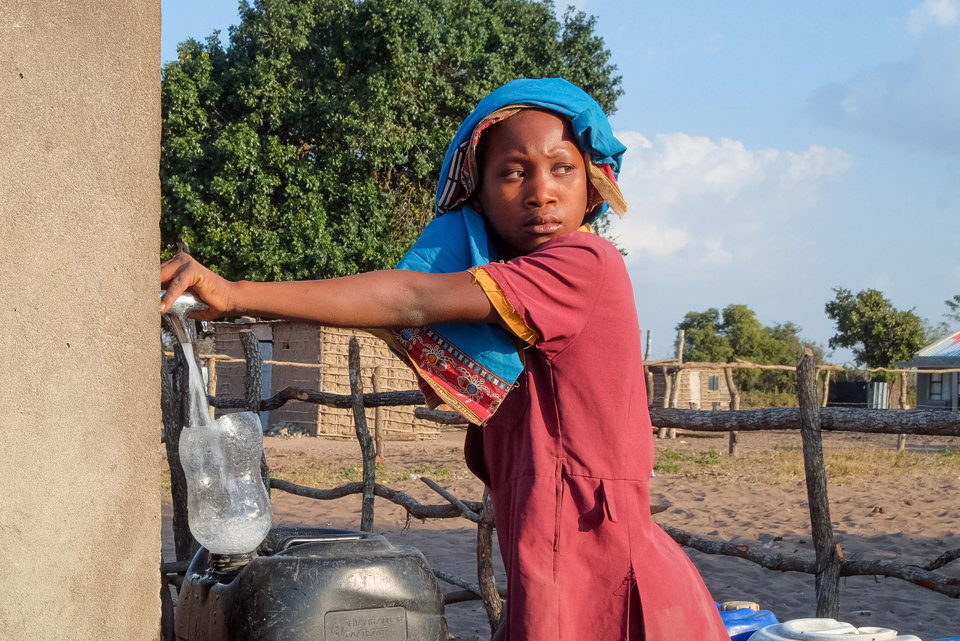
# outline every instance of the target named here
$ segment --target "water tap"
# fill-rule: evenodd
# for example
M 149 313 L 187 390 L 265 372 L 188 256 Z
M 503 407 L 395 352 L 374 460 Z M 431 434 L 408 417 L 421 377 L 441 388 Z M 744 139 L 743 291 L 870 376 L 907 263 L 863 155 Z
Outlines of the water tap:
M 190 294 L 184 294 L 176 299 L 168 311 L 163 315 L 181 344 L 196 343 L 197 337 L 196 322 L 189 318 L 191 312 L 205 310 L 209 307 Z M 165 292 L 161 290 L 161 298 Z

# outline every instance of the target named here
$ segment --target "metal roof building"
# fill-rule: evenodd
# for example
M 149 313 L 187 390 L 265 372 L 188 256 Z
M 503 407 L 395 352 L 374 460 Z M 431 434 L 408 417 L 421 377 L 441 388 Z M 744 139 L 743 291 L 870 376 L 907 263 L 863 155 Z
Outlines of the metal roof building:
M 925 372 L 921 370 L 960 369 L 960 331 L 947 337 L 922 349 L 914 355 L 913 361 L 902 364 L 906 367 L 914 367 L 918 369 L 917 378 L 917 407 L 923 409 L 950 409 L 957 411 L 960 407 L 960 372 Z
M 932 368 L 939 367 L 945 368 L 954 367 L 960 367 L 960 331 L 952 335 L 922 349 L 915 356 L 912 362 L 916 367 Z

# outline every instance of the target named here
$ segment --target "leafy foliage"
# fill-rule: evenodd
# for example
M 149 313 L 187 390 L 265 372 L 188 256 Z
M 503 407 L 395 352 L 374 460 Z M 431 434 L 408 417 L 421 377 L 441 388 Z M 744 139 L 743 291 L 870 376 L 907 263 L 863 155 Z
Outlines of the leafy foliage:
M 950 311 L 944 314 L 947 318 L 956 323 L 960 323 L 960 294 L 956 294 L 950 299 L 944 301 Z
M 802 357 L 805 347 L 813 349 L 818 361 L 822 361 L 822 350 L 814 344 L 804 341 L 799 337 L 800 328 L 789 322 L 768 327 L 761 324 L 754 311 L 745 305 L 730 305 L 720 311 L 713 307 L 703 312 L 688 312 L 676 328 L 685 332 L 683 357 L 685 361 L 714 362 L 730 362 L 741 359 L 760 364 L 796 365 Z M 738 387 L 743 391 L 757 391 L 774 393 L 793 392 L 795 388 L 795 377 L 791 372 L 741 369 L 735 371 L 734 376 Z
M 851 349 L 857 362 L 868 367 L 895 367 L 898 360 L 907 360 L 924 345 L 927 337 L 924 330 L 925 322 L 910 310 L 897 310 L 879 290 L 865 289 L 854 295 L 851 291 L 843 288 L 834 288 L 835 298 L 825 305 L 825 313 L 835 322 L 837 333 L 828 340 L 830 348 L 843 347 Z
M 594 31 L 594 18 L 570 9 L 558 20 L 551 3 L 526 0 L 257 0 L 252 4 L 241 2 L 241 23 L 230 30 L 230 45 L 224 49 L 216 32 L 203 43 L 189 39 L 178 46 L 179 59 L 166 65 L 162 72 L 161 230 L 165 256 L 172 255 L 177 240 L 187 241 L 196 257 L 225 277 L 276 280 L 329 277 L 393 266 L 432 215 L 433 197 L 444 152 L 460 122 L 484 95 L 512 78 L 562 76 L 582 86 L 610 113 L 621 90 L 609 52 Z
M 787 391 L 749 391 L 741 393 L 740 402 L 740 409 L 767 408 L 776 408 L 799 407 L 799 400 L 795 389 Z

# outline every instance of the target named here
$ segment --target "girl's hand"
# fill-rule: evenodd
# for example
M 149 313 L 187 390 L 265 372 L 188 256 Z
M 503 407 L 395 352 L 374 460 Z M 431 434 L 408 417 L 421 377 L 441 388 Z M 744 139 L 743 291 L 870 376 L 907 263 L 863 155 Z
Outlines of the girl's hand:
M 192 293 L 205 303 L 210 309 L 192 313 L 189 317 L 203 321 L 208 321 L 229 313 L 237 311 L 234 306 L 234 283 L 219 276 L 202 265 L 186 253 L 180 252 L 175 256 L 161 265 L 161 288 L 167 290 L 161 300 L 161 313 L 167 312 L 179 296 L 186 292 Z

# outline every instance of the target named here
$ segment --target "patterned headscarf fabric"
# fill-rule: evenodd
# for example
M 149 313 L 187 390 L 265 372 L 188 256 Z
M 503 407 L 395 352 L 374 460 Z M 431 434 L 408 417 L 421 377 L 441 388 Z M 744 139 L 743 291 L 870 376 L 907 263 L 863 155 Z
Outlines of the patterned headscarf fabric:
M 517 79 L 488 94 L 461 125 L 445 157 L 436 196 L 436 217 L 427 227 L 396 268 L 433 273 L 450 273 L 488 264 L 499 259 L 488 236 L 485 220 L 468 204 L 477 184 L 476 145 L 484 129 L 524 108 L 540 108 L 560 114 L 568 120 L 580 150 L 587 152 L 592 162 L 587 169 L 589 182 L 604 201 L 593 209 L 585 222 L 591 222 L 609 206 L 621 216 L 626 210 L 626 204 L 616 183 L 625 147 L 614 135 L 605 114 L 598 104 L 581 89 L 562 79 Z M 486 323 L 449 323 L 433 326 L 378 332 L 413 369 L 429 406 L 446 404 L 472 423 L 482 425 L 491 417 L 523 371 L 523 357 L 517 339 L 500 326 Z

